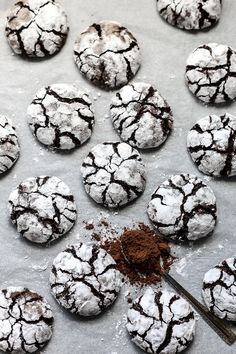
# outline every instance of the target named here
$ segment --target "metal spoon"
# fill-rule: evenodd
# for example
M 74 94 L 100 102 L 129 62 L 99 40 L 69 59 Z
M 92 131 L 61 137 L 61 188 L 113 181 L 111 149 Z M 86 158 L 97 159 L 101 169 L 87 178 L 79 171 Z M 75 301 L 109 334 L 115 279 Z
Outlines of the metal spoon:
M 166 273 L 162 274 L 166 282 L 167 282 L 183 297 L 190 302 L 195 309 L 211 327 L 228 345 L 232 345 L 236 340 L 236 335 L 232 330 L 228 328 L 225 322 L 217 317 L 215 315 L 208 311 L 208 309 L 197 300 L 185 289 L 176 281 L 173 277 Z

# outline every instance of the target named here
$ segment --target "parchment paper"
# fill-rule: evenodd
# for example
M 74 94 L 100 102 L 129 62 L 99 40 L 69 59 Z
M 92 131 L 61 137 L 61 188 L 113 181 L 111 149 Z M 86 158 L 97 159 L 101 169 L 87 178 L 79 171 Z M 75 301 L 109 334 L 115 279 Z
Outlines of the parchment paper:
M 139 349 L 132 344 L 124 326 L 124 316 L 128 307 L 125 297 L 128 287 L 124 288 L 116 303 L 104 314 L 98 318 L 86 320 L 71 315 L 59 307 L 50 294 L 48 279 L 52 259 L 68 244 L 80 240 L 88 240 L 83 225 L 83 220 L 98 219 L 100 212 L 107 213 L 105 209 L 99 208 L 87 197 L 81 181 L 80 168 L 82 160 L 94 145 L 107 140 L 118 141 L 118 137 L 114 131 L 108 115 L 111 96 L 114 94 L 95 88 L 82 78 L 73 61 L 73 44 L 76 37 L 82 30 L 95 21 L 106 19 L 117 20 L 129 28 L 138 39 L 142 52 L 142 66 L 135 80 L 149 82 L 159 89 L 173 109 L 175 121 L 173 134 L 161 148 L 142 155 L 146 164 L 148 180 L 145 194 L 134 203 L 115 214 L 110 212 L 109 220 L 120 226 L 124 226 L 133 221 L 143 221 L 147 223 L 146 206 L 154 189 L 170 175 L 183 172 L 193 173 L 203 178 L 213 189 L 217 197 L 219 214 L 218 224 L 213 236 L 195 245 L 185 246 L 172 246 L 180 260 L 172 267 L 172 274 L 195 296 L 201 300 L 201 290 L 202 278 L 207 270 L 226 257 L 235 256 L 236 244 L 236 226 L 235 178 L 227 180 L 216 180 L 202 176 L 190 159 L 186 150 L 186 133 L 197 120 L 210 113 L 228 113 L 236 114 L 236 103 L 223 107 L 207 107 L 196 101 L 185 86 L 184 79 L 185 63 L 188 55 L 198 45 L 209 42 L 221 42 L 236 47 L 236 27 L 235 22 L 236 0 L 224 0 L 222 17 L 218 25 L 209 30 L 193 34 L 174 28 L 162 20 L 156 12 L 156 0 L 61 0 L 68 14 L 70 25 L 70 32 L 66 45 L 59 54 L 47 60 L 39 61 L 28 61 L 12 54 L 4 35 L 4 29 L 6 10 L 14 1 L 0 0 L 0 113 L 10 116 L 17 127 L 21 146 L 21 156 L 14 168 L 0 179 L 0 271 L 1 287 L 12 285 L 22 285 L 38 291 L 49 300 L 55 315 L 55 325 L 53 337 L 49 344 L 42 352 L 49 354 L 124 354 L 142 353 Z M 16 230 L 10 223 L 6 208 L 8 197 L 12 189 L 28 177 L 46 174 L 56 175 L 69 185 L 76 198 L 79 213 L 76 225 L 67 236 L 49 248 L 37 247 L 18 236 Z M 83 88 L 90 90 L 96 110 L 96 126 L 91 140 L 84 146 L 68 154 L 53 153 L 38 143 L 32 135 L 27 124 L 26 115 L 27 107 L 38 89 L 48 84 L 64 82 L 72 83 L 76 81 Z M 188 352 L 196 354 L 236 353 L 236 344 L 230 347 L 221 340 L 203 320 L 199 318 L 194 341 Z

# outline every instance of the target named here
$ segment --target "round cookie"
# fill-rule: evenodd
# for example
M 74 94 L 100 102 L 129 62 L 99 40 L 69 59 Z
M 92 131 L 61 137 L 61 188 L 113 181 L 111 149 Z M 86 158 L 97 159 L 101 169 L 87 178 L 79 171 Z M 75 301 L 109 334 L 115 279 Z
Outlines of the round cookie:
M 201 45 L 191 53 L 187 60 L 185 79 L 190 91 L 201 101 L 207 103 L 217 103 L 215 104 L 223 103 L 234 100 L 236 97 L 236 53 L 234 49 L 226 45 L 214 43 Z
M 158 91 L 148 84 L 144 83 L 133 83 L 122 88 L 115 96 L 110 107 L 110 112 L 113 123 L 122 140 L 137 148 L 144 149 L 154 148 L 160 146 L 167 138 L 171 130 L 173 122 L 173 117 L 170 106 L 168 104 Z
M 134 343 L 146 352 L 154 354 L 174 354 L 182 351 L 189 346 L 190 343 L 193 339 L 195 332 L 195 318 L 193 310 L 187 301 L 175 294 L 166 290 L 155 292 L 149 287 L 144 294 L 136 299 L 129 310 L 127 316 L 127 329 Z
M 236 321 L 236 258 L 228 258 L 207 272 L 204 277 L 202 294 L 205 302 L 209 310 L 221 319 L 225 319 L 231 321 Z
M 45 145 L 56 149 L 65 150 L 72 149 L 79 146 L 88 140 L 91 136 L 94 124 L 94 112 L 91 100 L 85 92 L 79 90 L 75 85 L 65 84 L 56 84 L 40 89 L 28 108 L 29 124 L 32 131 L 38 140 Z
M 52 336 L 53 324 L 53 315 L 50 306 L 44 298 L 35 292 L 23 287 L 9 287 L 0 291 L 0 350 L 5 352 L 17 354 L 30 353 L 36 352 L 45 346 Z
M 220 0 L 157 0 L 157 8 L 161 16 L 170 24 L 185 30 L 200 30 L 213 25 L 220 19 L 222 5 Z
M 94 244 L 88 244 L 81 243 L 70 246 L 58 255 L 54 260 L 50 276 L 50 281 L 52 292 L 59 304 L 71 312 L 83 316 L 93 316 L 98 315 L 114 302 L 121 287 L 121 277 L 120 273 L 116 268 L 116 264 L 112 257 L 104 250 L 98 247 Z
M 20 153 L 20 148 L 18 138 L 16 133 L 15 128 L 12 124 L 11 120 L 6 117 L 2 115 L 0 115 L 0 174 L 1 174 L 7 171 L 14 165 L 18 158 Z
M 161 235 L 168 239 L 175 241 L 193 241 L 207 236 L 212 233 L 215 227 L 217 216 L 216 199 L 214 193 L 201 179 L 195 176 L 187 174 L 181 174 L 173 176 L 161 184 L 152 195 L 151 200 L 148 205 L 148 216 Z
M 127 204 L 141 195 L 145 188 L 146 182 L 146 178 L 145 167 L 138 151 L 126 143 L 110 143 L 97 144 L 90 152 L 83 162 L 81 170 L 84 184 L 86 191 L 94 201 L 107 207 L 114 208 Z
M 68 186 L 62 181 L 56 177 L 41 176 L 27 179 L 18 186 L 10 195 L 8 205 L 10 216 L 12 223 L 16 225 L 18 232 L 24 237 L 33 242 L 42 244 L 50 242 L 55 240 L 62 236 L 70 230 L 74 224 L 77 216 L 76 207 L 74 197 L 71 193 Z
M 217 177 L 228 176 L 236 176 L 236 117 L 227 113 L 221 116 L 211 115 L 203 118 L 198 121 L 189 132 L 187 138 L 187 147 L 192 159 L 195 163 L 200 171 L 208 175 Z
M 27 57 L 41 57 L 50 56 L 59 51 L 64 44 L 68 33 L 67 17 L 61 5 L 56 0 L 24 0 L 20 1 L 16 1 L 12 8 L 9 11 L 7 17 L 7 21 L 5 30 L 8 42 L 14 52 Z
M 125 85 L 136 73 L 140 66 L 140 50 L 137 41 L 127 29 L 117 22 L 111 21 L 102 21 L 98 23 L 95 23 L 83 31 L 77 39 L 74 48 L 74 59 L 81 73 L 89 80 L 95 84 L 108 89 L 111 89 Z

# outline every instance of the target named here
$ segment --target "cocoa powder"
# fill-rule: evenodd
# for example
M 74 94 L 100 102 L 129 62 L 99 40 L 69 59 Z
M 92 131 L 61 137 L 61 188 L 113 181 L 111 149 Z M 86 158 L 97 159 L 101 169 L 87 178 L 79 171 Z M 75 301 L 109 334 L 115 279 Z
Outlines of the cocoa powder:
M 117 264 L 117 268 L 129 279 L 130 283 L 149 284 L 159 282 L 163 273 L 168 271 L 174 259 L 171 253 L 171 249 L 167 242 L 160 238 L 154 231 L 144 224 L 140 224 L 136 229 L 125 229 L 122 235 L 117 239 L 109 241 L 106 241 L 100 245 L 113 257 Z
M 88 230 L 93 230 L 94 229 L 94 225 L 91 223 L 86 223 L 85 225 L 85 229 Z

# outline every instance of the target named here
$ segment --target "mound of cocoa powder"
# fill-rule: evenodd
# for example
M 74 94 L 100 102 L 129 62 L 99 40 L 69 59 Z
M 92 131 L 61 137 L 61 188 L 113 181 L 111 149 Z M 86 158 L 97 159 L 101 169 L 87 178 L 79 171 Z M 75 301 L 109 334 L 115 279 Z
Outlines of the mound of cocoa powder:
M 171 254 L 171 249 L 167 242 L 160 238 L 154 231 L 144 224 L 140 224 L 136 229 L 125 229 L 122 235 L 118 239 L 112 240 L 108 240 L 101 244 L 101 247 L 105 249 L 114 259 L 117 263 L 117 267 L 122 273 L 128 277 L 130 283 L 149 284 L 161 281 L 162 273 L 168 271 L 174 259 L 174 258 Z

